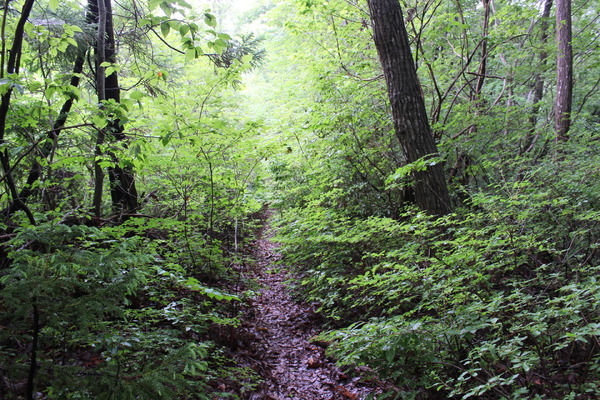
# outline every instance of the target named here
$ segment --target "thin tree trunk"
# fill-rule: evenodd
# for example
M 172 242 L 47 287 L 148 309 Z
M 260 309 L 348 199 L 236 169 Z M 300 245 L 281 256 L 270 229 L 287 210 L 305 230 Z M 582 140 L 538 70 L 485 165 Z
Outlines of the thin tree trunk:
M 400 5 L 397 0 L 367 0 L 373 25 L 373 35 L 386 80 L 396 135 L 401 145 L 407 162 L 411 163 L 429 157 L 437 156 L 438 152 L 429 123 L 424 102 L 422 96 Z M 422 209 L 434 215 L 445 215 L 451 211 L 450 200 L 441 163 L 437 163 L 422 171 L 415 171 L 413 175 L 415 182 L 415 203 Z
M 94 2 L 97 7 L 98 23 L 98 28 L 96 46 L 96 85 L 98 104 L 103 108 L 103 103 L 106 99 L 105 92 L 105 67 L 101 65 L 105 60 L 105 53 L 107 14 L 106 6 L 104 0 L 91 0 L 90 3 Z M 104 171 L 101 165 L 102 147 L 104 143 L 104 128 L 99 128 L 97 132 L 95 151 L 94 168 L 94 184 L 93 207 L 94 213 L 97 217 L 101 216 L 102 206 L 102 200 L 104 176 Z
M 528 152 L 532 150 L 537 140 L 536 127 L 538 119 L 538 115 L 540 106 L 539 104 L 543 97 L 544 85 L 544 79 L 543 72 L 545 69 L 547 64 L 548 54 L 546 47 L 548 39 L 548 21 L 550 14 L 553 0 L 545 0 L 544 7 L 541 17 L 540 26 L 540 40 L 542 47 L 539 56 L 539 66 L 535 73 L 535 81 L 533 90 L 532 107 L 531 113 L 529 119 L 530 129 L 525 139 L 525 145 L 523 146 L 522 153 Z
M 6 76 L 19 73 L 20 62 L 24 33 L 24 28 L 33 7 L 34 0 L 26 0 L 22 8 L 20 17 L 15 28 L 13 43 L 11 47 L 6 65 Z M 6 147 L 0 154 L 0 161 L 6 178 L 5 180 L 13 202 L 17 208 L 23 210 L 29 219 L 30 223 L 35 224 L 35 218 L 24 202 L 20 199 L 18 191 L 12 175 L 12 169 L 10 163 L 10 157 L 8 149 Z M 9 87 L 6 92 L 1 96 L 0 103 L 0 146 L 5 144 L 6 125 L 12 93 L 12 87 Z M 4 69 L 5 51 L 5 29 L 7 21 L 8 9 L 8 2 L 5 0 L 3 17 L 1 30 L 2 34 L 2 49 L 0 71 L 0 79 L 5 77 Z
M 557 60 L 557 88 L 555 108 L 555 133 L 557 141 L 567 141 L 571 122 L 572 97 L 573 83 L 573 60 L 572 49 L 571 0 L 557 0 L 556 7 L 557 43 L 558 47 Z
M 481 49 L 481 57 L 476 76 L 475 87 L 471 86 L 470 100 L 474 107 L 474 119 L 477 120 L 482 113 L 483 101 L 481 98 L 481 94 L 485 81 L 487 69 L 489 24 L 491 12 L 491 0 L 482 0 L 482 4 L 484 8 L 484 18 L 482 30 Z M 454 165 L 450 171 L 449 181 L 452 181 L 461 170 L 465 170 L 469 158 L 464 149 L 460 149 Z M 473 136 L 478 131 L 478 125 L 475 123 L 468 127 L 468 135 Z M 469 179 L 466 176 L 465 180 Z

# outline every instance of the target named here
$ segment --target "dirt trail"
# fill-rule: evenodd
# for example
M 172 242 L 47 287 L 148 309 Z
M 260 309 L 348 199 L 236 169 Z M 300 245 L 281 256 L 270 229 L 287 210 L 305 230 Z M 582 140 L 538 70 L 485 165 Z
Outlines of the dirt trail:
M 257 281 L 261 288 L 260 294 L 249 303 L 241 329 L 247 346 L 237 354 L 239 362 L 258 370 L 264 379 L 262 386 L 257 391 L 244 397 L 251 400 L 354 400 L 363 399 L 376 390 L 361 381 L 359 377 L 349 377 L 325 357 L 323 348 L 309 342 L 310 338 L 318 332 L 318 318 L 308 305 L 299 304 L 291 298 L 286 283 L 292 276 L 286 268 L 273 264 L 280 258 L 275 244 L 270 241 L 271 234 L 266 226 L 261 237 L 256 244 L 256 267 L 246 272 Z

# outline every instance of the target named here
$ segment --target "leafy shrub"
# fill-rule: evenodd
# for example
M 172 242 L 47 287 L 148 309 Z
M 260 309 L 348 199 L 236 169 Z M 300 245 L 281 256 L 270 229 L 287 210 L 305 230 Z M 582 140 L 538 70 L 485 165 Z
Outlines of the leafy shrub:
M 340 211 L 313 204 L 281 220 L 280 234 L 286 263 L 298 265 L 303 275 L 301 283 L 309 301 L 317 302 L 336 329 L 321 335 L 322 339 L 333 342 L 328 351 L 343 364 L 365 364 L 400 387 L 397 398 L 483 398 L 487 399 L 562 398 L 587 399 L 600 395 L 597 364 L 600 360 L 600 288 L 596 279 L 600 268 L 597 251 L 599 214 L 586 202 L 557 187 L 544 190 L 528 181 L 519 181 L 473 195 L 467 208 L 445 218 L 435 219 L 409 209 L 398 221 L 385 218 L 350 219 Z
M 47 224 L 38 227 L 22 228 L 10 242 L 12 266 L 2 272 L 0 284 L 0 373 L 5 380 L 6 399 L 18 398 L 26 390 L 39 392 L 48 398 L 67 399 L 138 399 L 209 398 L 210 384 L 221 374 L 220 365 L 210 360 L 217 347 L 202 335 L 212 323 L 228 324 L 233 321 L 220 317 L 215 303 L 236 298 L 205 286 L 188 276 L 180 265 L 162 262 L 140 237 L 122 238 L 123 227 L 103 229 L 57 224 Z

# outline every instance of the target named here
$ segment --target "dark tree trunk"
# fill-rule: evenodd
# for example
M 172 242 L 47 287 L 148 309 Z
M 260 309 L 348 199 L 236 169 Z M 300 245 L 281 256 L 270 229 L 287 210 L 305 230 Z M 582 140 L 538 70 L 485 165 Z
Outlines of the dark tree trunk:
M 98 95 L 99 101 L 112 100 L 116 103 L 120 103 L 120 89 L 116 71 L 105 77 L 103 70 L 99 64 L 104 61 L 116 64 L 116 46 L 114 32 L 111 0 L 91 0 L 91 3 L 100 2 L 102 7 L 96 7 L 96 14 L 102 11 L 105 22 L 101 28 L 104 34 L 97 44 L 98 77 L 97 82 Z M 111 197 L 114 212 L 118 215 L 133 213 L 139 206 L 134 174 L 131 168 L 119 166 L 117 157 L 111 154 L 114 165 L 108 169 Z M 98 132 L 97 155 L 101 155 L 100 148 L 105 139 L 105 134 L 111 135 L 115 141 L 122 141 L 126 139 L 121 122 L 117 119 L 109 122 L 104 132 Z M 98 215 L 103 175 L 100 169 L 96 167 L 96 191 L 94 207 Z
M 573 62 L 572 47 L 571 0 L 557 0 L 556 7 L 557 41 L 558 45 L 557 62 L 557 88 L 555 108 L 555 133 L 557 141 L 563 141 L 567 140 L 571 122 L 572 95 L 573 85 Z
M 407 162 L 411 163 L 424 158 L 436 156 L 438 152 L 429 123 L 418 79 L 400 6 L 398 0 L 367 0 L 373 25 L 374 41 L 378 51 L 386 80 L 396 134 L 403 150 Z M 437 163 L 422 171 L 418 171 L 413 174 L 415 182 L 415 201 L 418 207 L 434 215 L 445 215 L 451 211 L 449 195 L 441 162 Z
M 108 170 L 111 187 L 111 197 L 114 210 L 117 214 L 132 213 L 138 209 L 139 205 L 134 173 L 131 167 L 123 167 L 119 166 L 115 158 L 115 165 Z M 116 64 L 116 45 L 114 33 L 112 8 L 111 4 L 111 0 L 105 0 L 107 14 L 106 31 L 105 60 Z M 120 90 L 117 73 L 115 72 L 105 77 L 105 92 L 106 100 L 115 100 L 118 104 L 120 101 Z M 123 126 L 119 120 L 114 120 L 110 126 L 110 132 L 116 141 L 125 141 L 126 139 L 123 130 Z
M 533 149 L 538 136 L 536 133 L 536 125 L 538 120 L 539 104 L 543 97 L 544 87 L 544 78 L 543 73 L 546 68 L 548 56 L 548 53 L 546 47 L 548 39 L 548 20 L 550 16 L 553 0 L 545 0 L 544 7 L 541 17 L 540 24 L 540 39 L 542 47 L 539 56 L 539 67 L 537 72 L 535 72 L 535 81 L 533 90 L 532 109 L 530 117 L 529 116 L 530 129 L 526 138 L 525 139 L 525 145 L 523 146 L 522 153 L 528 152 Z
M 105 60 L 106 26 L 107 14 L 105 0 L 89 0 L 90 11 L 96 16 L 97 26 L 97 33 L 95 46 L 96 88 L 98 103 L 102 107 L 105 100 L 105 67 L 102 65 Z M 102 203 L 104 180 L 104 170 L 101 164 L 101 157 L 103 153 L 102 147 L 105 140 L 105 132 L 104 128 L 99 128 L 96 133 L 97 134 L 94 155 L 94 183 L 93 206 L 93 212 L 97 217 L 101 217 L 102 213 Z

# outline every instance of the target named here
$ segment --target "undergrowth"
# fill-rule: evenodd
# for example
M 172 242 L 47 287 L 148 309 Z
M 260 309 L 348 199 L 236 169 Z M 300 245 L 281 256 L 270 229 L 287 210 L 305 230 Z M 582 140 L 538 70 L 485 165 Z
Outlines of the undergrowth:
M 232 293 L 236 277 L 231 265 L 245 256 L 222 244 L 217 234 L 209 239 L 196 225 L 156 218 L 140 220 L 133 219 L 123 225 L 100 228 L 81 225 L 67 225 L 57 220 L 34 227 L 21 227 L 6 245 L 11 263 L 9 268 L 0 271 L 0 389 L 2 399 L 36 398 L 59 399 L 191 399 L 234 398 L 256 377 L 253 371 L 236 365 L 220 345 L 213 341 L 209 332 L 219 326 L 236 326 L 241 293 Z M 249 238 L 250 230 L 238 233 Z M 227 235 L 227 229 L 221 229 L 218 234 Z
M 302 274 L 300 289 L 308 301 L 319 303 L 321 312 L 329 318 L 331 330 L 322 334 L 319 339 L 331 343 L 327 351 L 343 365 L 367 365 L 379 376 L 394 382 L 398 390 L 384 398 L 411 399 L 455 398 L 506 399 L 590 399 L 600 397 L 600 294 L 599 277 L 600 201 L 595 180 L 579 180 L 573 173 L 570 180 L 553 179 L 540 174 L 526 179 L 500 183 L 470 194 L 463 207 L 451 215 L 436 219 L 410 208 L 398 219 L 353 216 L 346 210 L 331 208 L 317 198 L 301 209 L 285 210 L 280 218 L 278 239 L 283 245 L 284 263 L 298 266 Z M 534 178 L 543 178 L 546 185 L 535 184 Z

